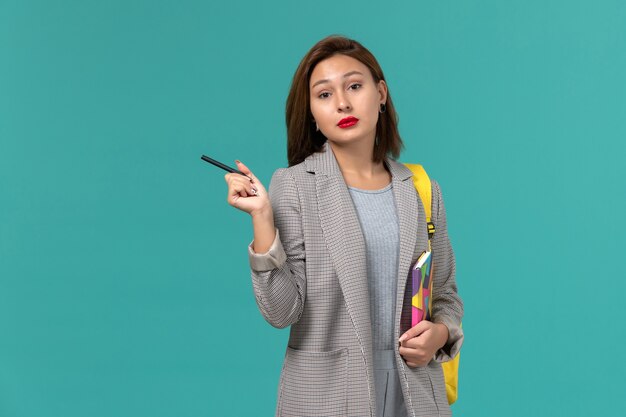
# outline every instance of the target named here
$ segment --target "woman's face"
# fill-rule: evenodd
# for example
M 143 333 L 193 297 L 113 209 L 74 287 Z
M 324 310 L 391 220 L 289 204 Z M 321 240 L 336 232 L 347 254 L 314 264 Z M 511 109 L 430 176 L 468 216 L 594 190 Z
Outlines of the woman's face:
M 379 114 L 380 104 L 386 102 L 387 88 L 384 81 L 375 82 L 368 68 L 358 60 L 345 55 L 337 54 L 320 62 L 314 67 L 310 80 L 310 106 L 313 117 L 318 127 L 328 140 L 339 143 L 356 142 L 370 142 L 373 146 Z

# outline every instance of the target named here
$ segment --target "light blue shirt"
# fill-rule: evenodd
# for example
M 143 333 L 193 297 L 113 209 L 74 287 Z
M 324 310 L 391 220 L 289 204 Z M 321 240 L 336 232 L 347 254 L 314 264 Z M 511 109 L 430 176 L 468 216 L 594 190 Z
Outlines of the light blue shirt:
M 385 350 L 394 349 L 396 343 L 393 339 L 393 333 L 399 250 L 399 226 L 396 206 L 391 183 L 381 190 L 363 190 L 352 187 L 348 187 L 357 212 L 366 244 L 367 267 L 372 329 L 372 341 L 374 350 Z

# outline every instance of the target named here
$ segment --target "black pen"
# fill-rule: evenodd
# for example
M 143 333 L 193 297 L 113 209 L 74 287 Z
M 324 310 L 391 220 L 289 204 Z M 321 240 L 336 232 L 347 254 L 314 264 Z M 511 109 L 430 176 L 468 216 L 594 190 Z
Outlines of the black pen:
M 211 158 L 205 155 L 201 155 L 201 159 L 218 167 L 223 169 L 228 172 L 232 173 L 236 173 L 244 176 L 248 178 L 253 183 L 253 179 L 247 175 L 240 171 Z M 256 195 L 257 191 L 253 186 L 252 190 L 255 195 Z

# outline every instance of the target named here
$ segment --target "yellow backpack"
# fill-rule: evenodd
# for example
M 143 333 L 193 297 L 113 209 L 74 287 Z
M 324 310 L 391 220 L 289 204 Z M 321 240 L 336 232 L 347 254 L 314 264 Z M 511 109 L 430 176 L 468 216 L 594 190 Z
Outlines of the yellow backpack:
M 422 201 L 426 214 L 426 219 L 428 227 L 429 239 L 429 249 L 431 239 L 435 232 L 435 224 L 431 221 L 432 209 L 432 189 L 430 180 L 426 172 L 422 166 L 418 164 L 405 164 L 413 173 L 413 181 L 416 189 Z M 458 397 L 458 369 L 460 356 L 460 352 L 450 361 L 442 363 L 443 372 L 445 381 L 447 398 L 450 405 L 454 403 Z

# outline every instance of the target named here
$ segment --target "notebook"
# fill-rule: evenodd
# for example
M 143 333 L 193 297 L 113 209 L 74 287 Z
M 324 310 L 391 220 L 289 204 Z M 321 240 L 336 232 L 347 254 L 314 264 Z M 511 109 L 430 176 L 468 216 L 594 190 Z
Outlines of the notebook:
M 432 300 L 432 257 L 430 251 L 424 251 L 419 257 L 412 269 L 412 311 L 411 326 L 414 326 L 423 320 L 430 320 L 431 316 Z

